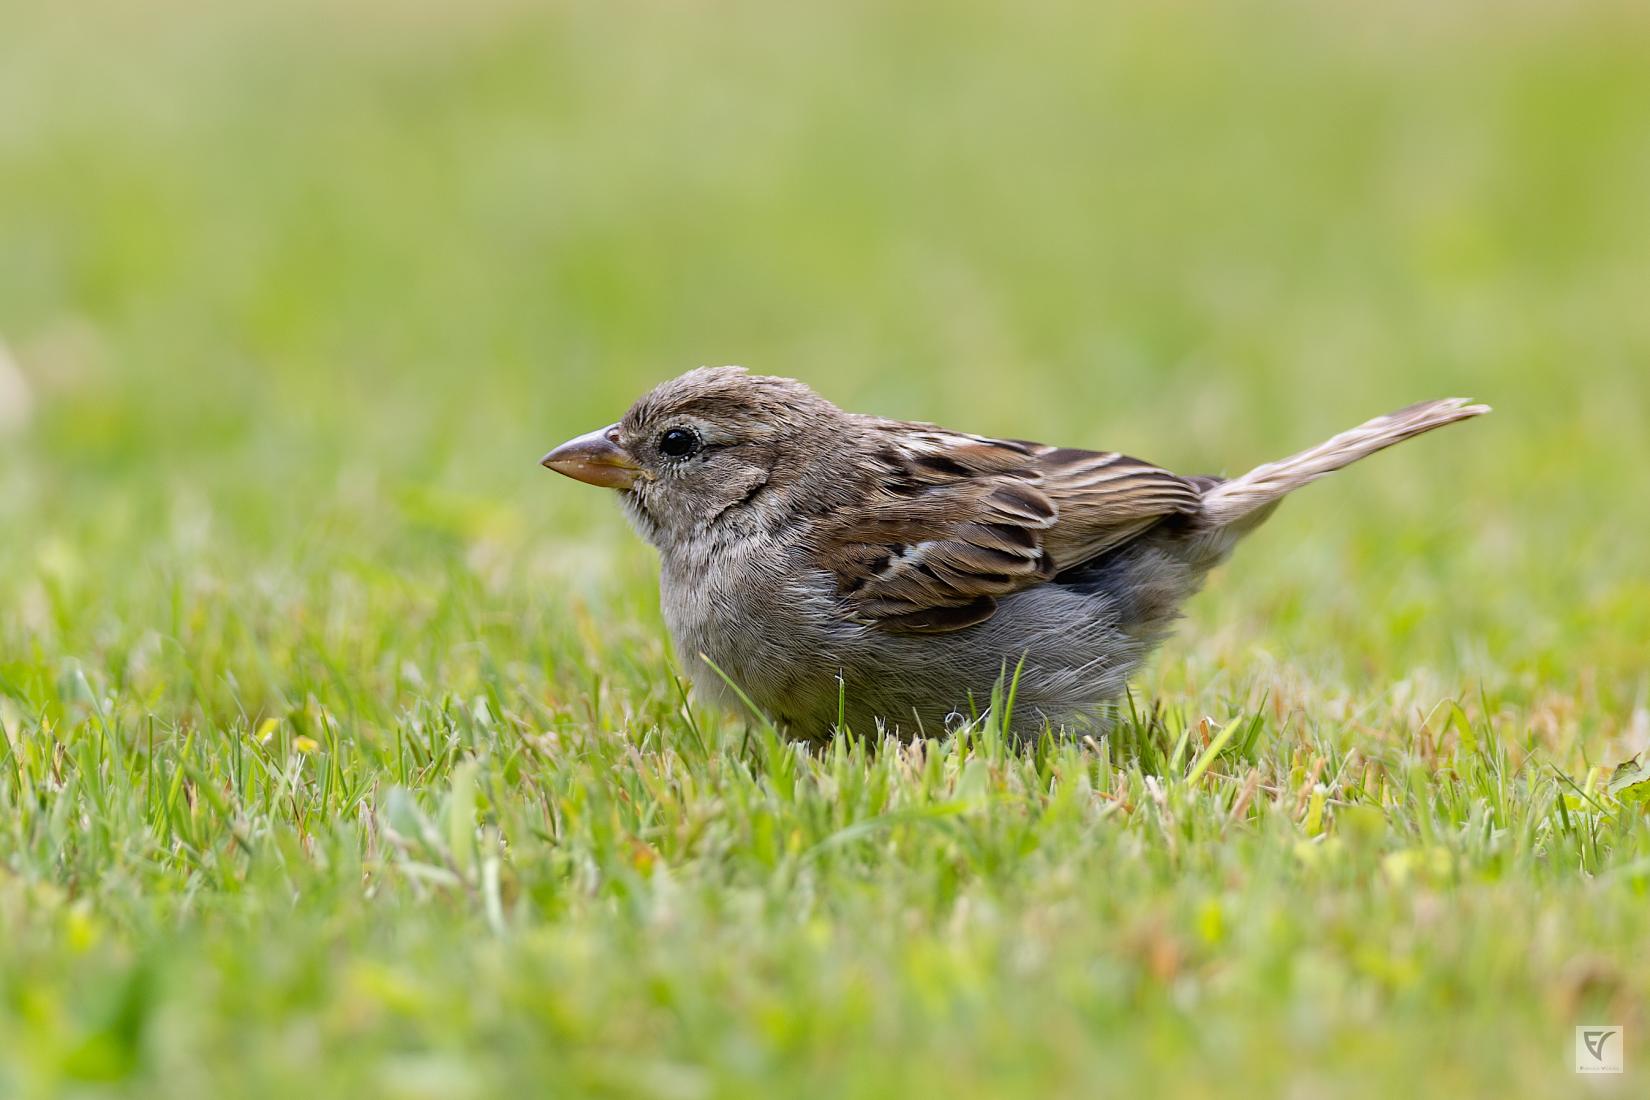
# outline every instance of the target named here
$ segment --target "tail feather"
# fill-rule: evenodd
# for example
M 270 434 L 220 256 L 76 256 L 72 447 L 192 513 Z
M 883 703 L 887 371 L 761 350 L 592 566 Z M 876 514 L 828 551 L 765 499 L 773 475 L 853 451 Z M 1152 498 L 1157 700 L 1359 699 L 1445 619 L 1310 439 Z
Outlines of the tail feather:
M 1420 403 L 1374 419 L 1338 435 L 1321 444 L 1280 461 L 1262 465 L 1237 478 L 1215 484 L 1203 493 L 1201 513 L 1205 528 L 1246 529 L 1260 522 L 1287 493 L 1387 447 L 1442 426 L 1489 412 L 1490 407 L 1462 398 L 1450 398 Z

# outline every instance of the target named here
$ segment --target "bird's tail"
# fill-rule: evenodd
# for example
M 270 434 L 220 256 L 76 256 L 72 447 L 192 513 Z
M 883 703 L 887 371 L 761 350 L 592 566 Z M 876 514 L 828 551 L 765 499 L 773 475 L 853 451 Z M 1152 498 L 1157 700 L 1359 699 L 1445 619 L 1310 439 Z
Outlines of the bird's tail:
M 1461 398 L 1449 398 L 1416 404 L 1372 420 L 1340 434 L 1319 445 L 1279 461 L 1262 465 L 1239 477 L 1214 484 L 1203 492 L 1200 528 L 1237 535 L 1260 523 L 1286 494 L 1384 448 L 1448 424 L 1487 413 L 1490 407 Z

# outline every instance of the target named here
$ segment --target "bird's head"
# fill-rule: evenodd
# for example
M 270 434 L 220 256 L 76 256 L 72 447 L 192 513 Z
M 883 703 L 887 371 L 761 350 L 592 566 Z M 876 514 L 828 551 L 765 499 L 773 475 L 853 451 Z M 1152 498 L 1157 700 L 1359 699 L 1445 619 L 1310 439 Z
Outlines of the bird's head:
M 621 491 L 629 511 L 646 538 L 662 548 L 729 519 L 744 520 L 764 496 L 785 497 L 820 456 L 838 447 L 848 416 L 803 384 L 790 379 L 750 374 L 740 367 L 698 368 L 661 384 L 637 401 L 617 423 L 580 436 L 554 449 L 541 460 L 544 466 L 580 481 Z

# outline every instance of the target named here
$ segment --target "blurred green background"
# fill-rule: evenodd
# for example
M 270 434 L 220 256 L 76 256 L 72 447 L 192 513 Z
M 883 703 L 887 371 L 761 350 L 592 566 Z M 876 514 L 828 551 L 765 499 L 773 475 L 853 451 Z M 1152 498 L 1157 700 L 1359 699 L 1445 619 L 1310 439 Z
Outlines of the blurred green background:
M 72 557 L 113 616 L 150 572 L 196 554 L 280 571 L 300 556 L 359 552 L 379 568 L 418 570 L 449 550 L 441 536 L 485 540 L 495 569 L 543 568 L 545 586 L 589 583 L 609 561 L 556 567 L 571 545 L 596 537 L 628 578 L 648 568 L 604 500 L 544 475 L 532 461 L 552 443 L 610 419 L 653 382 L 706 362 L 803 377 L 845 406 L 997 433 L 1124 449 L 1186 471 L 1236 472 L 1408 401 L 1459 392 L 1497 405 L 1497 417 L 1399 451 L 1294 502 L 1193 612 L 1200 631 L 1264 621 L 1259 644 L 1313 649 L 1327 617 L 1354 676 L 1360 643 L 1400 646 L 1406 661 L 1570 690 L 1584 670 L 1621 706 L 1643 688 L 1646 605 L 1650 288 L 1650 56 L 1644 9 L 1636 4 L 1097 6 L 617 4 L 564 9 L 490 3 L 14 6 L 0 50 L 0 332 L 33 398 L 5 441 L 4 584 L 13 604 L 42 558 Z
M 1197 714 L 1232 701 L 1372 728 L 1454 697 L 1516 722 L 1582 772 L 1650 744 L 1650 308 L 1650 9 L 1641 3 L 910 4 L 237 2 L 7 4 L 0 62 L 0 712 L 15 742 L 32 720 L 71 725 L 91 708 L 167 730 L 250 728 L 319 698 L 364 728 L 388 728 L 423 700 L 490 695 L 550 728 L 621 728 L 674 698 L 647 550 L 625 530 L 612 501 L 536 467 L 549 445 L 612 419 L 652 383 L 705 362 L 802 377 L 843 406 L 997 434 L 1124 450 L 1186 472 L 1238 472 L 1412 400 L 1458 394 L 1493 403 L 1496 414 L 1381 456 L 1292 500 L 1213 583 L 1141 687 Z

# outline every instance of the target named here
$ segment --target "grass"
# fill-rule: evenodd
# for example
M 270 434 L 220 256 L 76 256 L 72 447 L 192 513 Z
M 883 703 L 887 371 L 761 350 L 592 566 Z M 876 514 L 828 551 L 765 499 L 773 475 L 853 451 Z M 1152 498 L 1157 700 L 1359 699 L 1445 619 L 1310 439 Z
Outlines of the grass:
M 1602 1088 L 1641 1094 L 1650 1052 L 1650 834 L 1641 800 L 1610 769 L 1650 747 L 1650 432 L 1650 220 L 1650 22 L 1631 3 L 1089 7 L 671 6 L 200 4 L 16 6 L 0 44 L 0 1095 L 1216 1095 L 1568 1095 L 1576 1024 L 1623 1024 L 1629 1071 Z M 535 457 L 683 367 L 726 360 L 805 378 L 845 405 L 1002 434 L 1121 448 L 1190 472 L 1244 469 L 1408 401 L 1460 392 L 1496 404 L 1496 415 L 1389 452 L 1291 500 L 1193 604 L 1181 632 L 1135 686 L 1130 719 L 1105 740 L 1007 747 L 989 726 L 938 742 L 833 744 L 812 754 L 684 697 L 656 608 L 652 562 L 602 495 L 538 471 Z

